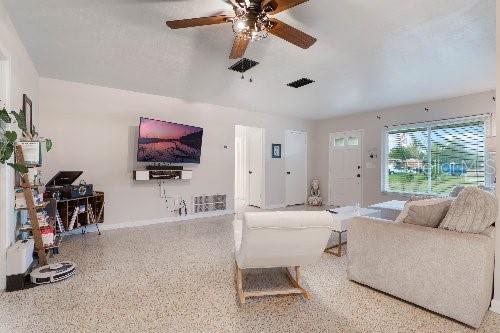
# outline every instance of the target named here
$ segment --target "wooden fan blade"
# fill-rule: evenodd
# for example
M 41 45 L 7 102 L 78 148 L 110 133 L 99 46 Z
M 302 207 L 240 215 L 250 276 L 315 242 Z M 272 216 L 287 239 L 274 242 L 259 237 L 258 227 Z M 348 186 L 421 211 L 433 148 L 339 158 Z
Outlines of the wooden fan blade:
M 306 49 L 313 45 L 317 40 L 317 39 L 277 19 L 272 18 L 270 19 L 273 24 L 272 28 L 270 28 L 269 33 L 270 33 L 291 43 L 304 49 Z
M 227 23 L 230 22 L 231 17 L 226 15 L 219 15 L 215 16 L 196 18 L 179 20 L 169 21 L 166 22 L 167 26 L 172 29 L 176 29 L 193 27 L 210 25 Z
M 278 13 L 284 11 L 301 4 L 310 0 L 263 0 L 261 3 L 261 7 L 262 9 L 267 11 L 268 13 L 273 15 Z
M 236 36 L 234 40 L 232 49 L 229 58 L 232 59 L 242 58 L 250 42 L 250 38 Z
M 232 8 L 245 8 L 246 5 L 245 0 L 224 0 L 229 3 L 234 7 Z

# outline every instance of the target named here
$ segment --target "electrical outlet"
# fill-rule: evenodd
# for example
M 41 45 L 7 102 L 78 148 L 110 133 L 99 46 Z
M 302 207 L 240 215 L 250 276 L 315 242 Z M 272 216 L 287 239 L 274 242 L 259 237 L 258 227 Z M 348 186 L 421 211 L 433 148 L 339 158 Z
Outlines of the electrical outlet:
M 167 196 L 165 201 L 167 206 L 167 209 L 170 211 L 174 211 L 176 208 L 176 199 L 175 197 Z

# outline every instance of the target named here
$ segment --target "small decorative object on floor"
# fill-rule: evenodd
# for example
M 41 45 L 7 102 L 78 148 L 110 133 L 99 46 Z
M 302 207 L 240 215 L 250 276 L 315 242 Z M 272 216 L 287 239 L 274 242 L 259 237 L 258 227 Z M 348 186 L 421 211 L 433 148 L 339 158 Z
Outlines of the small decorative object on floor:
M 56 282 L 63 280 L 75 274 L 76 265 L 72 262 L 68 261 L 57 263 L 47 265 L 37 268 L 32 271 L 30 275 L 32 283 L 37 284 L 44 284 Z
M 310 196 L 308 199 L 308 205 L 315 206 L 322 206 L 323 204 L 323 200 L 321 196 L 320 187 L 320 183 L 318 179 L 313 179 L 312 182 L 311 187 Z

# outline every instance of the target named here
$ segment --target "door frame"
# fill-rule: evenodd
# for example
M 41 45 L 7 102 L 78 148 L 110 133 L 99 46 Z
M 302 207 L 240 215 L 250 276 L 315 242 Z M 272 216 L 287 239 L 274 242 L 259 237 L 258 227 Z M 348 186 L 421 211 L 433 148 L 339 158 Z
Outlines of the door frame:
M 265 128 L 256 127 L 250 126 L 245 126 L 245 141 L 249 140 L 248 139 L 248 129 L 256 130 L 260 130 L 261 150 L 261 167 L 260 192 L 260 205 L 257 207 L 264 209 L 265 207 L 265 199 L 266 187 L 265 189 L 266 181 L 265 183 L 266 175 L 265 168 L 266 162 L 265 164 L 266 159 L 265 150 Z M 247 200 L 246 204 L 250 206 L 250 184 L 248 170 L 249 172 L 249 162 L 248 154 L 246 157 L 247 162 L 245 168 L 246 166 L 245 174 L 247 185 L 248 183 L 247 190 Z M 246 149 L 246 154 L 249 153 L 249 149 Z
M 13 236 L 11 234 L 11 225 L 13 225 L 14 214 L 13 203 L 13 185 L 10 180 L 14 178 L 14 174 L 10 167 L 0 166 L 0 290 L 5 290 L 6 286 L 6 254 L 7 248 Z M 0 87 L 2 91 L 0 95 L 4 95 L 4 102 L 7 110 L 11 110 L 11 58 L 6 48 L 0 43 L 0 81 L 6 80 L 2 83 L 0 82 Z
M 287 156 L 288 158 L 287 149 L 288 145 L 287 138 L 289 133 L 297 133 L 304 134 L 305 136 L 305 155 L 306 157 L 304 163 L 305 161 L 305 169 L 304 192 L 304 203 L 307 203 L 308 189 L 308 160 L 309 162 L 308 153 L 308 133 L 307 131 L 295 130 L 286 130 L 285 133 L 284 157 L 285 161 L 284 165 L 285 169 L 285 199 L 284 206 L 288 208 L 287 192 L 288 194 L 287 187 L 286 171 Z
M 361 151 L 361 193 L 360 204 L 363 208 L 364 204 L 364 177 L 365 173 L 364 171 L 365 167 L 364 160 L 364 129 L 357 129 L 355 130 L 341 131 L 329 133 L 328 150 L 328 204 L 333 206 L 333 195 L 332 191 L 333 183 L 333 171 L 332 166 L 333 150 L 332 146 L 333 138 L 337 136 L 343 135 L 344 136 L 353 133 L 359 134 L 361 141 L 360 149 Z

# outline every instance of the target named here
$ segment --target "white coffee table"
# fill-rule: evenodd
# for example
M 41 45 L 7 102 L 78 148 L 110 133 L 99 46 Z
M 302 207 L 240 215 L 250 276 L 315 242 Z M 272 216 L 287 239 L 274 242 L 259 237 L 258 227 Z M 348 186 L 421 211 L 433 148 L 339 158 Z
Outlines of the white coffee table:
M 347 232 L 348 226 L 351 219 L 359 216 L 374 217 L 380 217 L 380 211 L 375 209 L 365 208 L 359 208 L 357 212 L 354 206 L 346 206 L 344 207 L 336 208 L 335 210 L 336 214 L 334 213 L 331 214 L 334 222 L 333 225 L 333 232 L 338 235 L 338 244 L 325 249 L 325 252 L 332 254 L 339 257 L 342 255 L 342 245 L 346 244 L 346 242 L 342 242 L 342 234 Z M 337 248 L 337 251 L 333 251 L 334 248 Z
M 395 200 L 391 200 L 391 201 L 384 202 L 372 205 L 368 208 L 376 209 L 381 211 L 381 216 L 380 216 L 382 219 L 393 220 L 394 222 L 404 208 L 406 201 Z

